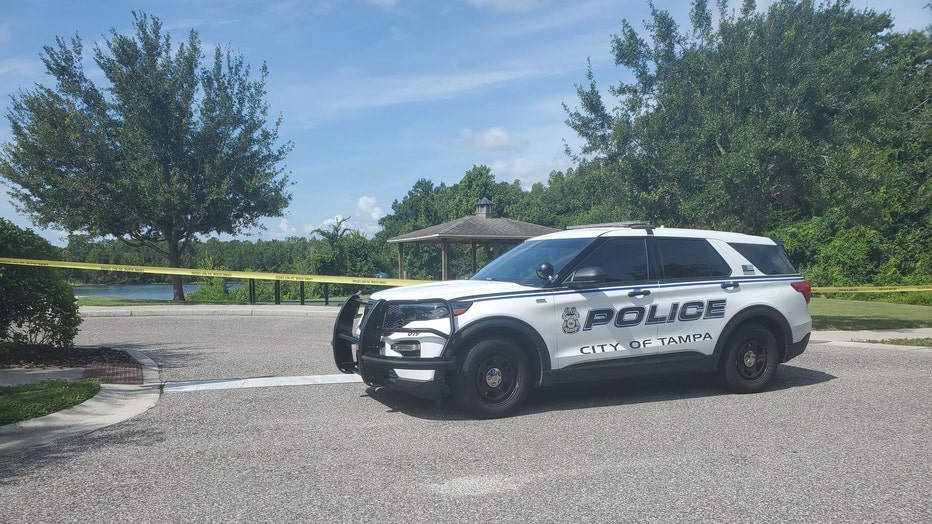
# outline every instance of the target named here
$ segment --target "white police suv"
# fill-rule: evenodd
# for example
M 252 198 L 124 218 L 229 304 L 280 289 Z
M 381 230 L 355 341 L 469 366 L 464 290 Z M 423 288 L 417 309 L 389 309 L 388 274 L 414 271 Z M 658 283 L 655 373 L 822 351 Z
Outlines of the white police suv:
M 437 282 L 380 291 L 365 300 L 354 294 L 342 308 L 335 323 L 332 345 L 337 368 L 346 373 L 359 373 L 369 386 L 386 386 L 438 401 L 446 393 L 473 416 L 488 418 L 514 414 L 532 387 L 579 381 L 595 381 L 661 373 L 714 372 L 725 386 L 736 392 L 756 392 L 768 386 L 778 365 L 803 353 L 810 337 L 811 319 L 807 308 L 811 287 L 794 269 L 781 246 L 769 238 L 733 233 L 652 227 L 644 223 L 577 228 L 529 239 L 488 264 L 469 280 Z

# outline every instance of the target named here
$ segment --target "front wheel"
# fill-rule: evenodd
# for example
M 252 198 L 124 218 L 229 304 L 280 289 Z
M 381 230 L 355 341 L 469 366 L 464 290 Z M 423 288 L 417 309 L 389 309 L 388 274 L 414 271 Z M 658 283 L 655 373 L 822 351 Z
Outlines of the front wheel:
M 527 356 L 516 344 L 506 339 L 491 339 L 477 342 L 469 351 L 457 371 L 453 385 L 453 397 L 459 406 L 474 416 L 481 418 L 498 418 L 510 415 L 522 404 L 530 388 L 530 364 Z
M 779 361 L 779 355 L 776 338 L 769 330 L 759 324 L 748 324 L 738 328 L 729 339 L 726 345 L 724 361 L 719 373 L 720 380 L 727 388 L 739 393 L 747 393 L 760 391 L 768 385 L 774 374 Z

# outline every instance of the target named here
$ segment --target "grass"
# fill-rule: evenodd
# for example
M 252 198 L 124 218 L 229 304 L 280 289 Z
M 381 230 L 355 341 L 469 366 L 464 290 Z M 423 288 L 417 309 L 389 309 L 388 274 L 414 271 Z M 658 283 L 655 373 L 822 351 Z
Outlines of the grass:
M 89 399 L 98 393 L 100 389 L 100 383 L 96 380 L 69 381 L 63 380 L 52 380 L 34 384 L 11 386 L 0 386 L 0 425 L 10 424 L 50 414 L 79 404 Z
M 167 300 L 135 299 L 111 297 L 78 297 L 77 302 L 78 306 L 127 306 L 150 305 L 183 305 L 186 303 Z
M 813 298 L 809 307 L 813 320 L 813 330 L 863 330 L 925 328 L 932 327 L 932 306 L 925 306 L 817 298 Z
M 915 338 L 913 339 L 896 339 L 874 340 L 865 341 L 871 343 L 890 344 L 895 345 L 916 346 L 932 348 L 932 338 Z

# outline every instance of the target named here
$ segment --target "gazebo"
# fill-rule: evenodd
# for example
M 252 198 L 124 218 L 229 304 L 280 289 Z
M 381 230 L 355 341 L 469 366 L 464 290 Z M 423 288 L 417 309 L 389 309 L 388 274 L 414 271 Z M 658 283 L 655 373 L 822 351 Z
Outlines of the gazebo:
M 492 202 L 487 198 L 482 198 L 475 206 L 475 214 L 391 238 L 387 242 L 398 244 L 398 270 L 399 278 L 405 278 L 404 261 L 404 245 L 410 243 L 440 244 L 442 251 L 442 280 L 449 280 L 450 244 L 471 244 L 472 264 L 473 273 L 477 270 L 476 248 L 478 244 L 492 244 L 494 256 L 498 257 L 501 244 L 516 244 L 529 238 L 558 231 L 557 229 L 505 218 L 494 218 Z

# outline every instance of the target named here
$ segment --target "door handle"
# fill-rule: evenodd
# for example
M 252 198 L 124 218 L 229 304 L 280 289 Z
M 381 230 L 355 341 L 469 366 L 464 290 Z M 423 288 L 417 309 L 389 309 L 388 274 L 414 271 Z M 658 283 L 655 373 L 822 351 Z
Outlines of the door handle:
M 737 282 L 732 281 L 722 282 L 721 286 L 723 289 L 728 290 L 738 289 L 740 286 L 738 282 Z
M 650 290 L 633 290 L 628 293 L 628 297 L 635 298 L 642 298 L 647 296 L 650 295 Z

